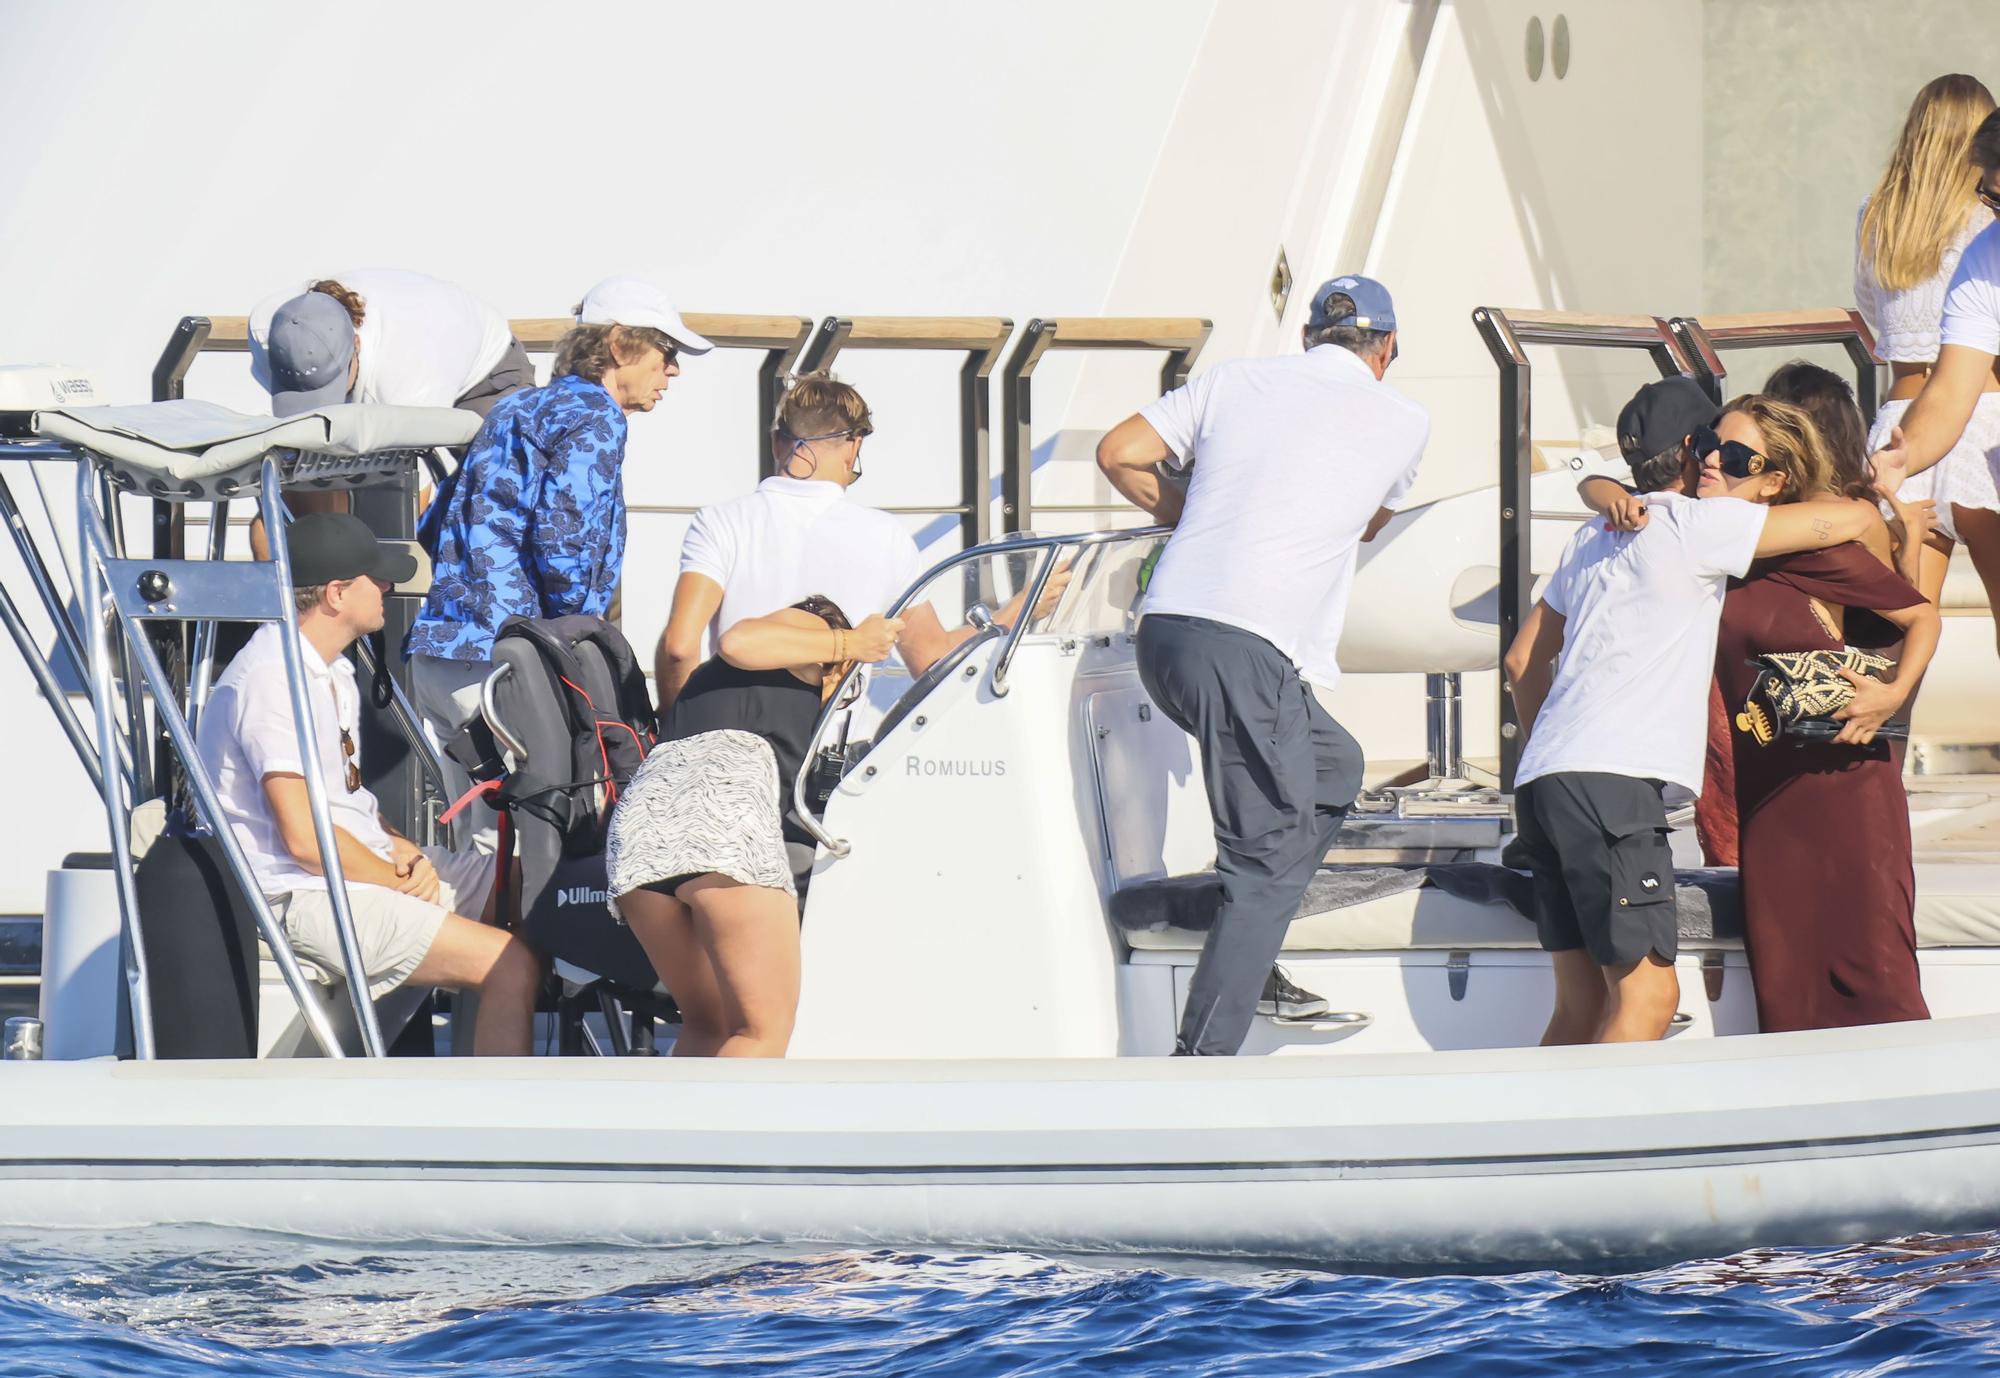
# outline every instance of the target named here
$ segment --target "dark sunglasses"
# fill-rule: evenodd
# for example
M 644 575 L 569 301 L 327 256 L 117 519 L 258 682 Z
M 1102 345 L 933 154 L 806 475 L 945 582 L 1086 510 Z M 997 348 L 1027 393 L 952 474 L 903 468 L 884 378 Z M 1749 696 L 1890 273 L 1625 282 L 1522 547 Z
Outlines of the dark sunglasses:
M 360 791 L 362 779 L 358 766 L 355 744 L 348 730 L 342 727 L 339 734 L 342 752 L 345 759 L 345 779 L 346 789 L 350 794 Z
M 1991 211 L 1997 216 L 2000 216 L 2000 192 L 1987 191 L 1983 186 L 1976 189 L 1977 198 Z
M 1690 441 L 1692 451 L 1698 462 L 1705 462 L 1708 456 L 1719 451 L 1721 456 L 1719 463 L 1722 472 L 1732 478 L 1744 479 L 1764 473 L 1769 464 L 1767 458 L 1742 442 L 1721 440 L 1713 429 L 1707 426 L 1700 426 L 1692 433 Z

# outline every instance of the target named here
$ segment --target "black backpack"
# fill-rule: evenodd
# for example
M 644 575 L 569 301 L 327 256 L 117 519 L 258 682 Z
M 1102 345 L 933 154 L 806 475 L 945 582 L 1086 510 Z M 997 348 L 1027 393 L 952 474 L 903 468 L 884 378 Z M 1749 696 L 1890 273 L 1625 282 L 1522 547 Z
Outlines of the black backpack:
M 534 695 L 540 702 L 557 704 L 570 749 L 562 760 L 555 752 L 533 753 L 507 776 L 492 800 L 493 807 L 543 819 L 558 831 L 564 858 L 586 857 L 602 851 L 609 818 L 618 796 L 656 742 L 656 714 L 644 679 L 628 643 L 617 629 L 600 618 L 573 615 L 547 619 L 511 618 L 501 626 L 498 640 L 517 639 L 533 649 L 535 665 L 516 665 L 521 674 L 545 673 L 547 692 Z

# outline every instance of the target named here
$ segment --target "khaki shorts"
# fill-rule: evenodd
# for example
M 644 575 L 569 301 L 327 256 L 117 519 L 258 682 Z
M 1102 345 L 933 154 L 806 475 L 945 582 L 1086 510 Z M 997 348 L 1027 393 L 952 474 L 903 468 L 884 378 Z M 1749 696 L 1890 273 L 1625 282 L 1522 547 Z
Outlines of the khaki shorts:
M 475 851 L 459 853 L 436 847 L 424 848 L 441 880 L 438 902 L 429 902 L 374 884 L 350 884 L 348 894 L 372 998 L 378 999 L 407 981 L 428 953 L 447 913 L 477 920 L 484 907 L 494 879 L 494 859 Z M 324 889 L 297 890 L 271 898 L 272 906 L 296 955 L 336 975 L 346 971 L 330 897 Z

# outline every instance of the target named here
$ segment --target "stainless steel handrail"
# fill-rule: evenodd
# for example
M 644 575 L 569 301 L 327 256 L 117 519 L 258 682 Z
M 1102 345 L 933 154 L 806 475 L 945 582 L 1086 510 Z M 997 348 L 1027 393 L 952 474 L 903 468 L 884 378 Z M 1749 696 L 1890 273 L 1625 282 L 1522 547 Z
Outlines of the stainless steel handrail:
M 266 535 L 278 585 L 285 595 L 279 598 L 282 644 L 301 760 L 323 877 L 326 884 L 364 1053 L 372 1058 L 386 1055 L 386 1044 L 377 1021 L 339 852 L 318 745 L 318 734 L 294 603 L 289 595 L 292 585 L 281 485 L 276 462 L 268 453 L 261 462 L 261 506 L 264 514 Z M 222 827 L 228 827 L 226 818 L 218 818 Z
M 114 539 L 95 505 L 97 495 L 88 456 L 66 449 L 64 456 L 78 463 L 79 597 L 87 614 L 95 606 L 100 614 L 89 619 L 91 642 L 90 682 L 102 754 L 118 731 L 106 618 L 119 616 L 116 603 L 99 579 L 99 565 L 116 558 Z M 194 768 L 183 773 L 200 811 L 215 827 L 215 837 L 306 1025 L 323 1054 L 334 1059 L 346 1056 L 294 955 L 205 771 Z M 114 770 L 105 775 L 104 798 L 128 953 L 126 971 L 133 1015 L 135 1054 L 143 1059 L 154 1056 L 150 1006 L 129 841 L 129 811 L 123 774 Z M 156 700 L 166 702 L 173 688 L 150 642 L 128 627 L 125 636 L 141 678 Z M 189 763 L 199 760 L 194 735 L 180 714 L 163 708 L 160 716 L 175 750 Z
M 506 725 L 499 715 L 494 696 L 495 686 L 514 669 L 512 662 L 501 661 L 480 685 L 480 711 L 496 741 L 513 755 L 517 761 L 527 760 L 528 749 Z
M 1048 547 L 1042 557 L 1031 585 L 1000 652 L 994 659 L 988 687 L 994 697 L 1004 697 L 1008 691 L 1007 678 L 1011 663 L 1026 628 L 1033 618 L 1047 584 L 1058 562 L 1062 545 L 1058 542 Z
M 1533 445 L 1531 434 L 1532 365 L 1525 347 L 1530 344 L 1644 351 L 1662 376 L 1696 371 L 1666 317 L 1647 315 L 1608 315 L 1479 306 L 1470 316 L 1499 372 L 1498 482 L 1499 500 L 1497 630 L 1500 654 L 1504 655 L 1529 610 L 1533 578 L 1530 570 Z M 1511 692 L 1502 676 L 1497 723 L 1502 783 L 1509 790 L 1525 739 Z
M 213 686 L 217 623 L 211 619 L 196 623 L 192 645 L 189 678 L 187 718 L 190 728 L 198 734 L 202 717 Z M 208 523 L 208 560 L 219 562 L 225 558 L 228 529 L 228 499 L 214 501 Z
M 1035 550 L 1047 551 L 1036 587 L 1037 598 L 1062 548 L 1098 546 L 1130 539 L 1156 538 L 1170 533 L 1166 526 L 1148 527 L 1066 535 L 1036 536 L 1028 532 L 961 551 L 932 566 L 895 600 L 886 616 L 898 617 L 939 577 L 957 567 L 980 559 Z M 829 833 L 811 809 L 807 796 L 807 785 L 823 737 L 837 711 L 844 711 L 843 699 L 851 681 L 861 672 L 859 665 L 850 669 L 826 700 L 810 734 L 792 792 L 793 813 L 800 825 L 836 858 L 844 858 L 851 853 L 851 844 Z M 1011 659 L 1011 648 L 1018 642 L 1033 616 L 1034 601 L 1025 601 L 1001 653 Z M 1006 663 L 996 658 L 996 667 Z
M 109 537 L 95 506 L 97 487 L 93 464 L 78 464 L 76 494 L 80 540 L 79 612 L 87 622 L 88 669 L 100 761 L 111 762 L 120 732 L 107 623 L 113 603 L 98 575 L 97 560 L 108 557 Z M 126 983 L 134 1057 L 150 1061 L 156 1054 L 147 971 L 131 851 L 129 782 L 124 772 L 112 769 L 102 772 L 102 793 L 122 922 L 120 965 Z
M 1002 519 L 1009 530 L 1031 529 L 1035 511 L 1082 513 L 1129 510 L 1116 505 L 1072 504 L 1035 507 L 1032 502 L 1032 412 L 1033 376 L 1042 358 L 1050 351 L 1165 351 L 1158 388 L 1162 395 L 1182 385 L 1212 332 L 1212 321 L 1191 317 L 1035 317 L 1029 321 L 1003 371 Z

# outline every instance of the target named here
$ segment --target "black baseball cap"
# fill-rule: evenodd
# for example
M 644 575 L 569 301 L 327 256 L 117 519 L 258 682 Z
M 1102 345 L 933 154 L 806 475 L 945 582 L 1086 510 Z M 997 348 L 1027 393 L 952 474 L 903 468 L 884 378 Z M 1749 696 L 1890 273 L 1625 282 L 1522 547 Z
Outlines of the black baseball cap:
M 1694 379 L 1686 375 L 1676 375 L 1642 386 L 1620 413 L 1616 429 L 1619 448 L 1628 462 L 1634 465 L 1674 448 L 1699 427 L 1715 425 L 1722 411 Z
M 358 518 L 344 513 L 312 513 L 297 518 L 286 527 L 293 587 L 306 588 L 368 576 L 394 584 L 410 580 L 418 570 L 415 558 L 403 545 L 378 541 L 370 529 Z

